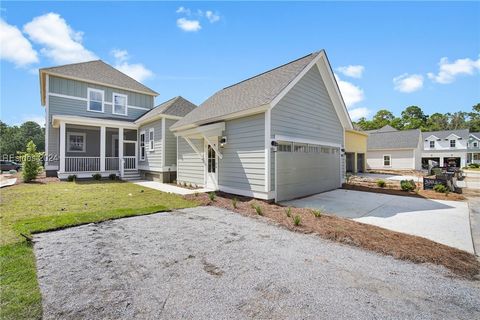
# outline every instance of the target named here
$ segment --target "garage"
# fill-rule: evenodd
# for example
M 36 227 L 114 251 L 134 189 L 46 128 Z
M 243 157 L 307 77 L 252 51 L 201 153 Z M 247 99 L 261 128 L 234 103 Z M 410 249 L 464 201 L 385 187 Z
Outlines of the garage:
M 340 155 L 340 149 L 336 147 L 320 145 L 285 142 L 280 142 L 276 154 L 276 201 L 282 201 L 310 195 L 338 188 L 341 186 Z

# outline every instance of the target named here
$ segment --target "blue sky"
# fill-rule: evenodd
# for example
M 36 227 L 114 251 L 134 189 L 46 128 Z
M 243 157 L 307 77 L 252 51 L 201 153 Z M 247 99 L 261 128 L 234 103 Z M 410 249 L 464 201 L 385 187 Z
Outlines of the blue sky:
M 1 120 L 10 124 L 19 124 L 26 120 L 43 121 L 44 111 L 40 104 L 38 74 L 38 68 L 49 66 L 100 58 L 135 77 L 159 93 L 158 103 L 180 94 L 198 105 L 219 89 L 322 48 L 326 50 L 353 119 L 363 115 L 370 117 L 379 109 L 386 108 L 398 115 L 408 105 L 420 105 L 427 114 L 438 112 L 470 111 L 472 106 L 480 101 L 480 2 L 454 3 L 441 2 L 401 3 L 387 3 L 369 2 L 364 3 L 282 2 L 277 3 L 243 2 L 134 2 L 85 2 L 81 3 L 33 2 L 2 2 L 0 27 L 1 43 Z

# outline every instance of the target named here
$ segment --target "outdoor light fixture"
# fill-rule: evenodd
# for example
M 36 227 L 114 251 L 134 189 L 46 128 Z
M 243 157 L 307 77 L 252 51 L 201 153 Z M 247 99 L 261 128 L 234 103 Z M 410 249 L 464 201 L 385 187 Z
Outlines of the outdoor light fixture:
M 278 148 L 278 142 L 274 140 L 273 141 L 272 139 L 271 144 L 272 151 L 276 152 Z
M 227 143 L 227 138 L 228 137 L 224 136 L 222 138 L 221 136 L 219 143 L 220 141 L 220 147 L 223 148 Z

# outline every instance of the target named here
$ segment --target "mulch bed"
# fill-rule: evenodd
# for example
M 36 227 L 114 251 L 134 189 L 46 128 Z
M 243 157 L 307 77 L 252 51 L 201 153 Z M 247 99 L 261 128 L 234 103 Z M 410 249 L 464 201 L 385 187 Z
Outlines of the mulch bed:
M 252 205 L 260 206 L 263 217 L 276 224 L 296 232 L 316 234 L 325 239 L 334 241 L 391 256 L 397 259 L 406 260 L 416 263 L 430 263 L 444 266 L 457 275 L 471 280 L 479 278 L 480 270 L 480 263 L 475 256 L 467 252 L 441 244 L 419 237 L 392 231 L 378 227 L 322 213 L 321 217 L 315 217 L 310 209 L 298 208 L 291 208 L 291 217 L 286 214 L 287 208 L 260 200 L 217 192 L 214 201 L 210 200 L 208 194 L 202 193 L 184 196 L 188 199 L 196 201 L 199 205 L 214 206 L 227 209 L 251 217 L 260 217 Z M 301 224 L 296 227 L 292 221 L 295 215 L 301 216 Z M 233 198 L 237 199 L 236 209 L 233 206 Z
M 45 172 L 41 172 L 37 177 L 37 178 L 30 182 L 28 183 L 39 184 L 43 184 L 60 182 L 61 180 L 57 177 L 46 177 Z M 17 173 L 14 177 L 17 178 L 15 185 L 24 183 L 23 178 L 21 173 Z

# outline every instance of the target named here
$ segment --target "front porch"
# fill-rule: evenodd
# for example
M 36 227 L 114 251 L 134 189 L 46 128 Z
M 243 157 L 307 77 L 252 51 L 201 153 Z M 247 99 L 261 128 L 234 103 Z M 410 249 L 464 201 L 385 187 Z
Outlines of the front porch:
M 58 174 L 59 178 L 64 179 L 71 175 L 75 174 L 78 178 L 91 178 L 92 174 L 99 173 L 104 177 L 115 174 L 123 178 L 138 178 L 137 131 L 135 125 L 128 122 L 103 120 L 99 119 L 68 119 L 63 118 L 54 120 L 54 125 L 58 125 L 59 129 L 59 167 Z M 98 120 L 105 123 L 97 124 Z
M 476 163 L 480 164 L 480 152 L 471 152 L 467 153 L 467 164 Z

